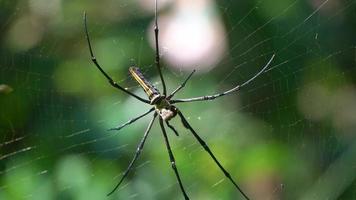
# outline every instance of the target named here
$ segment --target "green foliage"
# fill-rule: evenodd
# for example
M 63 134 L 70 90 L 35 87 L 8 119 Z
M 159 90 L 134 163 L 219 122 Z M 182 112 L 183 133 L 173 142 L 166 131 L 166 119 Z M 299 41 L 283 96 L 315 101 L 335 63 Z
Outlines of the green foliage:
M 306 199 L 319 195 L 332 199 L 355 199 L 355 174 L 334 172 L 332 167 L 355 162 L 356 155 L 341 159 L 355 143 L 356 122 L 355 55 L 355 1 L 267 1 L 217 1 L 207 10 L 210 18 L 215 12 L 226 32 L 220 46 L 225 48 L 218 64 L 214 63 L 210 71 L 199 70 L 176 97 L 190 97 L 216 93 L 230 88 L 248 79 L 264 65 L 273 52 L 277 54 L 269 71 L 236 94 L 211 102 L 184 104 L 178 105 L 194 128 L 206 141 L 237 182 L 254 199 Z M 129 76 L 127 70 L 133 64 L 141 68 L 145 76 L 161 89 L 154 61 L 153 34 L 151 26 L 154 15 L 152 11 L 153 1 L 130 1 L 112 0 L 96 1 L 48 1 L 42 0 L 12 1 L 1 0 L 0 8 L 0 199 L 105 199 L 108 192 L 114 187 L 130 161 L 149 120 L 149 116 L 118 132 L 106 131 L 146 111 L 149 107 L 111 87 L 91 62 L 83 28 L 82 11 L 87 10 L 89 30 L 95 54 L 104 69 L 120 84 L 141 96 L 145 95 L 138 86 Z M 240 195 L 224 177 L 215 164 L 178 120 L 173 118 L 172 123 L 180 133 L 179 137 L 168 131 L 178 168 L 191 199 L 239 199 Z M 154 125 L 140 160 L 121 188 L 107 199 L 183 199 L 170 165 L 159 127 Z M 167 58 L 171 50 L 162 44 L 161 51 L 165 77 L 170 92 L 179 85 L 195 66 L 189 67 L 174 63 Z M 174 1 L 163 6 L 159 13 L 162 36 L 167 17 L 178 8 Z M 218 54 L 218 46 L 212 52 Z

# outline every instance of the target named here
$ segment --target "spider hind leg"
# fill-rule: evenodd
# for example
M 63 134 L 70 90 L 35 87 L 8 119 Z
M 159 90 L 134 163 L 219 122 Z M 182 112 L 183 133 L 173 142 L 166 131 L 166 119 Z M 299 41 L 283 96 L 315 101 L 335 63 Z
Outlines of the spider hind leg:
M 241 194 L 243 195 L 246 200 L 249 200 L 249 198 L 237 184 L 232 178 L 230 174 L 228 172 L 221 164 L 217 159 L 208 146 L 204 140 L 198 135 L 185 118 L 182 113 L 178 110 L 177 112 L 180 117 L 184 127 L 188 129 L 198 141 L 200 144 L 204 149 L 210 156 L 218 166 L 220 169 L 224 174 Z
M 159 118 L 159 121 L 160 125 L 165 141 L 166 146 L 169 156 L 171 164 L 171 166 L 175 174 L 181 190 L 185 199 L 185 200 L 189 200 L 189 198 L 186 192 L 185 191 L 184 187 L 179 174 L 176 164 L 174 156 L 170 146 L 169 140 L 164 127 L 163 120 L 162 118 Z
M 167 121 L 166 120 L 166 125 L 174 132 L 176 136 L 180 136 L 179 135 L 178 131 L 173 127 L 175 126 L 173 126 Z
M 138 146 L 137 147 L 136 152 L 134 156 L 129 165 L 123 174 L 120 180 L 111 192 L 106 195 L 109 196 L 115 192 L 121 184 L 123 181 L 125 179 L 132 168 L 137 159 L 141 153 L 142 151 L 146 140 L 152 127 L 154 121 L 157 115 L 158 114 L 154 113 L 153 117 L 150 122 Z

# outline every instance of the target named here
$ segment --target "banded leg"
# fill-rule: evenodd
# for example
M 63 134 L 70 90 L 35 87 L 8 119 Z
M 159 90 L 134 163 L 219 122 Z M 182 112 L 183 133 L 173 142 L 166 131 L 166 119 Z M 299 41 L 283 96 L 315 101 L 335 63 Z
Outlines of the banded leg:
M 195 72 L 197 70 L 193 70 L 181 85 L 177 86 L 179 87 L 175 89 L 167 98 L 168 100 L 172 98 L 176 93 L 184 87 L 185 87 L 185 85 L 187 82 Z
M 98 62 L 95 56 L 94 55 L 92 48 L 88 31 L 87 26 L 87 19 L 85 11 L 83 16 L 85 32 L 86 37 L 90 53 L 92 62 L 94 63 L 97 68 L 106 78 L 112 86 L 126 93 L 131 96 L 132 96 L 140 101 L 145 103 L 150 104 L 150 101 L 146 100 L 125 89 L 118 84 L 104 71 Z
M 133 165 L 139 156 L 142 151 L 144 144 L 151 129 L 153 123 L 157 115 L 156 113 L 155 113 L 146 130 L 143 137 L 140 142 L 138 146 L 135 154 L 128 167 L 124 173 L 122 177 L 118 183 L 113 190 L 109 193 L 106 195 L 108 196 L 115 192 L 118 187 L 120 186 L 123 181 L 127 176 L 131 169 L 132 169 Z
M 160 125 L 165 141 L 166 146 L 168 151 L 169 156 L 172 168 L 173 169 L 177 179 L 182 192 L 184 196 L 185 200 L 189 200 L 189 198 L 187 194 L 186 193 L 180 178 L 175 162 L 175 159 L 170 146 L 169 142 L 164 126 L 162 118 L 159 118 Z
M 119 130 L 123 128 L 128 125 L 132 124 L 134 122 L 150 113 L 154 110 L 154 107 L 152 108 L 146 112 L 137 117 L 134 118 L 121 125 L 117 127 L 108 129 L 110 131 L 115 130 Z
M 162 73 L 160 63 L 159 46 L 158 36 L 159 32 L 158 24 L 157 5 L 157 0 L 155 2 L 155 24 L 154 28 L 155 36 L 155 46 L 156 50 L 155 61 L 159 74 L 162 83 L 163 89 L 163 95 L 165 96 L 167 95 L 165 82 Z
M 189 129 L 194 136 L 198 141 L 200 144 L 208 153 L 224 174 L 233 184 L 238 191 L 245 197 L 245 199 L 249 200 L 249 198 L 242 190 L 232 178 L 231 176 L 224 168 L 217 159 L 205 142 L 195 131 L 190 125 L 187 121 L 183 115 L 180 111 L 178 111 L 178 115 L 179 115 L 183 124 L 185 128 Z
M 198 97 L 185 99 L 181 99 L 171 100 L 171 103 L 177 103 L 188 102 L 199 101 L 203 101 L 212 100 L 222 96 L 228 95 L 239 90 L 251 82 L 265 71 L 275 57 L 275 55 L 274 53 L 266 65 L 256 74 L 251 78 L 242 84 L 235 87 L 231 89 L 221 93 L 213 95 L 210 95 Z

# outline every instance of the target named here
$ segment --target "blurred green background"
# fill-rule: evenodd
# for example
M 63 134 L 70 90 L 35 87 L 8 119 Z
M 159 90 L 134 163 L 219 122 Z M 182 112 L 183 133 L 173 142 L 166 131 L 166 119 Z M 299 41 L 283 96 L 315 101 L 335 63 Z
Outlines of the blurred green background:
M 314 199 L 356 199 L 356 21 L 355 0 L 303 0 L 297 1 L 275 0 L 254 1 L 210 0 L 189 1 L 185 0 L 161 0 L 159 5 L 160 47 L 164 75 L 169 91 L 175 89 L 193 69 L 199 70 L 177 97 L 184 98 L 217 93 L 229 89 L 253 76 L 268 60 L 272 54 L 276 56 L 267 72 L 236 94 L 209 102 L 182 103 L 178 105 L 195 129 L 209 145 L 218 158 L 251 199 Z M 132 171 L 117 192 L 106 198 L 128 165 L 150 119 L 150 115 L 118 132 L 106 131 L 146 111 L 149 107 L 111 87 L 91 62 L 83 30 L 83 11 L 87 10 L 89 30 L 94 51 L 103 68 L 120 84 L 140 96 L 146 95 L 128 74 L 128 67 L 134 64 L 140 67 L 144 73 L 158 88 L 162 87 L 154 63 L 153 32 L 154 0 L 130 1 L 126 0 L 78 1 L 50 0 L 0 0 L 0 199 L 64 199 L 183 199 L 169 162 L 162 135 L 156 121 L 141 156 Z M 168 129 L 169 136 L 183 182 L 191 199 L 243 199 L 206 153 L 176 118 L 171 122 L 181 134 L 178 138 Z

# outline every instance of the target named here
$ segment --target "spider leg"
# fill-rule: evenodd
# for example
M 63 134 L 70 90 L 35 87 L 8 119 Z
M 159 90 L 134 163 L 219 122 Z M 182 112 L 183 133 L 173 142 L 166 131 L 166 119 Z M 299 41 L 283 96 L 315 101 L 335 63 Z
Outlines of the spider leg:
M 251 82 L 260 75 L 264 72 L 271 63 L 275 56 L 275 54 L 272 55 L 272 56 L 265 66 L 256 74 L 251 78 L 242 84 L 235 87 L 231 89 L 221 93 L 213 95 L 210 95 L 198 97 L 185 99 L 180 99 L 172 100 L 169 102 L 173 104 L 176 103 L 187 102 L 200 101 L 204 101 L 216 99 L 216 98 L 227 95 L 239 90 Z
M 167 98 L 168 100 L 172 98 L 178 91 L 184 87 L 185 87 L 185 85 L 187 82 L 195 72 L 197 70 L 193 70 L 190 74 L 181 85 L 177 86 L 179 87 L 175 89 Z
M 108 196 L 115 192 L 118 187 L 119 187 L 130 171 L 132 169 L 133 165 L 139 156 L 142 151 L 144 144 L 151 129 L 153 123 L 157 115 L 156 113 L 155 113 L 146 130 L 143 137 L 140 142 L 138 146 L 135 154 L 128 167 L 124 173 L 122 177 L 118 183 L 113 190 L 109 193 L 106 195 Z
M 155 2 L 155 24 L 154 28 L 155 36 L 155 46 L 156 50 L 155 54 L 155 62 L 159 73 L 163 88 L 163 95 L 166 96 L 166 87 L 164 79 L 162 73 L 160 63 L 159 45 L 158 35 L 159 33 L 158 23 L 157 7 L 157 0 Z
M 180 178 L 175 162 L 175 159 L 170 146 L 169 142 L 164 126 L 162 118 L 159 118 L 160 125 L 165 141 L 166 146 L 168 151 L 169 156 L 172 168 L 173 169 L 177 179 L 182 192 L 184 196 L 185 200 L 189 200 L 189 198 L 187 194 L 186 193 Z
M 146 100 L 125 89 L 118 84 L 102 69 L 95 56 L 94 55 L 92 48 L 88 31 L 87 26 L 87 21 L 86 12 L 84 12 L 84 17 L 83 15 L 85 33 L 89 49 L 91 57 L 92 62 L 94 63 L 97 68 L 106 78 L 112 86 L 128 94 L 129 95 L 134 97 L 140 101 L 146 103 L 150 104 L 150 101 Z
M 150 113 L 154 110 L 154 107 L 152 108 L 146 112 L 137 117 L 136 117 L 132 119 L 131 119 L 125 123 L 117 127 L 108 129 L 110 131 L 115 130 L 119 130 L 123 128 L 128 125 L 132 124 L 134 122 Z
M 175 128 L 171 125 L 170 125 L 168 121 L 166 121 L 166 125 L 174 132 L 176 136 L 179 136 L 179 134 Z
M 208 153 L 224 174 L 233 184 L 238 191 L 245 197 L 245 199 L 249 200 L 249 198 L 242 190 L 232 178 L 230 174 L 227 172 L 214 155 L 208 146 L 202 138 L 198 135 L 185 118 L 182 113 L 178 110 L 178 114 L 180 117 L 183 124 L 185 128 L 189 129 L 194 136 L 198 141 L 200 144 Z

